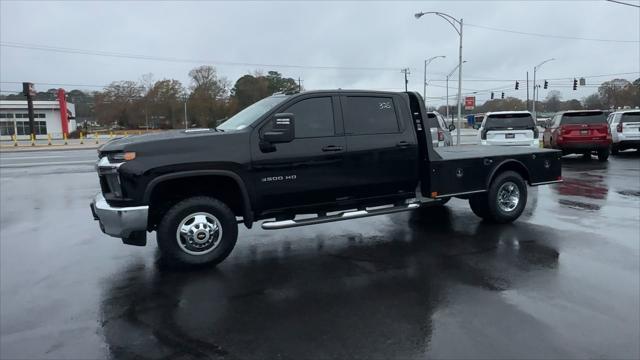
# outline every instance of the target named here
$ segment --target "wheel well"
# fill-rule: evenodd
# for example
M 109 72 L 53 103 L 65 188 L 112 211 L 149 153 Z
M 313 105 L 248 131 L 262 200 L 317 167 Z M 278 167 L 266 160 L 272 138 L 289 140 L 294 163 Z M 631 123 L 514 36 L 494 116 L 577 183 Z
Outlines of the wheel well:
M 230 177 L 213 175 L 207 175 L 203 176 L 194 176 L 169 179 L 161 182 L 154 187 L 149 197 L 149 206 L 148 229 L 155 230 L 163 215 L 176 203 L 189 197 L 196 196 L 208 196 L 213 197 L 225 203 L 233 212 L 235 216 L 245 216 L 245 207 L 241 190 L 237 182 Z
M 506 171 L 513 171 L 519 174 L 526 182 L 530 184 L 530 178 L 528 169 L 521 163 L 517 161 L 508 161 L 499 165 L 493 172 L 487 182 L 487 188 L 496 176 Z

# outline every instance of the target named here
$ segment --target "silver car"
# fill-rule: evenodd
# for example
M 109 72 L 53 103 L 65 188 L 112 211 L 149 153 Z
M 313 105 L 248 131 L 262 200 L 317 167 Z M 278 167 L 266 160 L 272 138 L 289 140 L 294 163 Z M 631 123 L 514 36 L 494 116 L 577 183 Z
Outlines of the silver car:
M 443 116 L 436 111 L 432 111 L 427 113 L 427 123 L 430 129 L 432 140 L 433 146 L 436 147 L 452 146 L 453 142 L 451 132 L 456 128 L 454 124 L 447 125 L 445 120 Z

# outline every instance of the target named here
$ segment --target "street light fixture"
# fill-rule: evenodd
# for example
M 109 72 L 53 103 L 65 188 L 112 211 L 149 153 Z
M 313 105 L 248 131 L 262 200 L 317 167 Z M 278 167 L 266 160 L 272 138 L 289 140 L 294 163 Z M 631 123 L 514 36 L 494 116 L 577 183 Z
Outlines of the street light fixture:
M 427 72 L 426 74 L 428 64 L 435 59 L 440 58 L 445 58 L 447 57 L 443 55 L 441 56 L 434 56 L 425 60 L 424 63 L 424 73 L 423 92 L 423 97 L 426 105 L 426 97 L 427 77 Z
M 459 20 L 448 14 L 440 12 L 419 12 L 414 15 L 416 19 L 420 19 L 423 15 L 431 14 L 436 15 L 442 18 L 450 24 L 459 35 L 459 53 L 458 76 L 458 89 L 457 102 L 458 122 L 457 141 L 457 145 L 460 145 L 460 130 L 462 114 L 461 103 L 461 91 L 462 69 L 462 51 L 463 29 L 463 19 Z
M 537 69 L 547 62 L 555 60 L 555 58 L 550 58 L 540 63 L 534 67 L 533 78 L 533 104 L 532 109 L 534 120 L 535 121 L 537 121 L 537 115 L 535 107 L 537 99 L 538 90 L 536 86 L 536 75 Z
M 446 115 L 447 121 L 449 118 L 449 97 L 448 88 L 449 90 L 448 84 L 450 76 L 459 68 L 460 64 L 458 64 L 446 77 Z M 461 63 L 465 63 L 468 61 L 464 61 Z

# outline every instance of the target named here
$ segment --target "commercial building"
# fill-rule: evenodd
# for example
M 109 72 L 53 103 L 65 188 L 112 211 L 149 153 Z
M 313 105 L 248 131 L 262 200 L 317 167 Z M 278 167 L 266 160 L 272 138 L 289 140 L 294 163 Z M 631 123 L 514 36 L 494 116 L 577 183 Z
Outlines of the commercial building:
M 68 131 L 72 131 L 76 129 L 75 113 L 75 108 L 74 104 L 66 103 L 66 114 L 61 114 L 60 110 L 61 106 L 60 101 L 33 101 L 34 111 L 34 125 L 35 137 L 38 139 L 46 139 L 48 133 L 55 139 L 61 139 L 63 136 L 63 121 L 67 121 L 67 127 Z M 11 140 L 13 135 L 16 134 L 18 140 L 30 140 L 30 135 L 28 106 L 26 100 L 0 100 L 0 140 Z

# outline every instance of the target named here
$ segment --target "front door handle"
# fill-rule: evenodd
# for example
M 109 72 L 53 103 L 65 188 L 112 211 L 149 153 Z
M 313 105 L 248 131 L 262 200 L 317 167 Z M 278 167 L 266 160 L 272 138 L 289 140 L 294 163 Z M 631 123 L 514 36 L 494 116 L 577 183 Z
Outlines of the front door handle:
M 333 152 L 342 151 L 344 147 L 332 145 L 327 145 L 329 146 L 324 146 L 322 149 L 323 152 Z
M 405 141 L 401 141 L 395 145 L 398 147 L 403 148 L 410 146 L 409 142 Z

